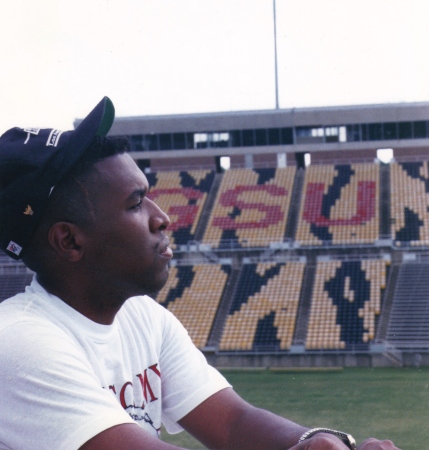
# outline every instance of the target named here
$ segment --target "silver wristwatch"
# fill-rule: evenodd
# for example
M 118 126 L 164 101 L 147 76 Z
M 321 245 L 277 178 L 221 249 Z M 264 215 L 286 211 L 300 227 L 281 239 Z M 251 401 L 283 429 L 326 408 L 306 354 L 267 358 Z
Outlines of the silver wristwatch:
M 343 432 L 326 428 L 313 428 L 306 432 L 302 435 L 298 442 L 299 443 L 310 438 L 318 433 L 326 433 L 335 435 L 337 437 L 352 450 L 356 450 L 356 442 L 354 438 L 350 434 Z

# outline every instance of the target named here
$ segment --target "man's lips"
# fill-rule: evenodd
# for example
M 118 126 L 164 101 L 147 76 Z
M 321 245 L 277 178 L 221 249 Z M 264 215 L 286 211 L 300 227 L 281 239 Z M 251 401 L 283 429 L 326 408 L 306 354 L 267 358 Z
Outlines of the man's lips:
M 168 245 L 169 245 L 169 241 L 168 240 L 165 244 L 161 245 L 161 248 L 160 255 L 166 258 L 172 259 L 171 258 L 173 257 L 173 253 L 171 249 Z

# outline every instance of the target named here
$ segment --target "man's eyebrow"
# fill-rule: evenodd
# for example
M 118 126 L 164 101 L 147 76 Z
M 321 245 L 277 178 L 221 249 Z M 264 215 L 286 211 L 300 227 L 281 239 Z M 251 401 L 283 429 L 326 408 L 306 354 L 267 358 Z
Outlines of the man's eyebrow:
M 149 189 L 143 188 L 141 189 L 137 189 L 132 192 L 127 199 L 128 200 L 132 200 L 136 198 L 140 198 L 145 196 L 147 194 L 148 190 Z

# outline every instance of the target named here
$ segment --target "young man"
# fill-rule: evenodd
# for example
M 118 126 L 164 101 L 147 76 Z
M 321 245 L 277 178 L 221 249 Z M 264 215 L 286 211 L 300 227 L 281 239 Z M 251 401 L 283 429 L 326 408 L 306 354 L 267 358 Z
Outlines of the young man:
M 13 128 L 0 137 L 0 247 L 15 260 L 21 258 L 37 275 L 25 292 L 3 302 L 0 306 L 0 449 L 128 449 L 169 449 L 174 447 L 159 440 L 161 421 L 170 432 L 187 430 L 209 448 L 222 449 L 355 449 L 352 436 L 331 430 L 307 428 L 250 405 L 240 398 L 221 375 L 208 365 L 178 321 L 167 311 L 147 296 L 163 288 L 168 276 L 168 264 L 172 256 L 164 230 L 169 226 L 169 217 L 146 196 L 149 188 L 147 179 L 127 153 L 127 141 L 121 138 L 105 138 L 114 118 L 113 104 L 105 97 L 74 131 L 26 128 Z M 392 442 L 369 439 L 360 446 L 361 450 L 396 450 Z

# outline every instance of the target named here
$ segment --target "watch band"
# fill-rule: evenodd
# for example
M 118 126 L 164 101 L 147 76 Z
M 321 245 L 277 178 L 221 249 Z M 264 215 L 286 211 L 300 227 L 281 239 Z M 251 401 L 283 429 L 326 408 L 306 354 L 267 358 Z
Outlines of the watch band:
M 318 433 L 325 433 L 332 434 L 339 438 L 344 443 L 352 450 L 356 450 L 356 442 L 354 438 L 350 434 L 340 431 L 330 429 L 326 428 L 313 428 L 306 432 L 302 435 L 298 442 L 299 443 L 310 438 Z

